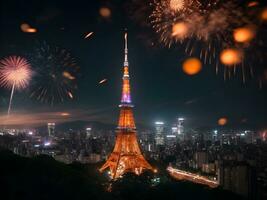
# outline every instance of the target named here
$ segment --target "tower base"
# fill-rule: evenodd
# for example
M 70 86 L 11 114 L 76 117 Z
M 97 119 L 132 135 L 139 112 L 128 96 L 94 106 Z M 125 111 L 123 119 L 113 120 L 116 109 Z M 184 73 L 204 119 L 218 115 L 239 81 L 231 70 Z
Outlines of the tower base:
M 153 169 L 150 164 L 146 161 L 141 152 L 138 145 L 135 132 L 119 132 L 117 135 L 116 143 L 113 151 L 109 157 L 104 165 L 100 168 L 100 172 L 102 172 L 108 168 L 109 168 L 110 172 L 111 178 L 115 179 L 121 177 L 124 173 L 131 172 L 136 174 L 139 175 L 145 170 L 153 170 Z

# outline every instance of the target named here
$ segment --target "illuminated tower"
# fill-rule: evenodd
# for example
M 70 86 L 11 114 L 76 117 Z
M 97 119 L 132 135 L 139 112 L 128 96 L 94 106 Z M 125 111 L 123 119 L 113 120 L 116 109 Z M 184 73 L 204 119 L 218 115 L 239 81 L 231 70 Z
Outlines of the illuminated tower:
M 108 158 L 105 164 L 99 169 L 101 173 L 109 167 L 111 178 L 114 179 L 121 177 L 124 173 L 128 172 L 132 172 L 138 175 L 142 173 L 146 169 L 152 170 L 151 165 L 146 161 L 141 152 L 137 141 L 136 128 L 133 113 L 133 106 L 131 102 L 129 75 L 128 66 L 129 68 L 128 60 L 127 37 L 127 33 L 125 33 L 125 50 L 124 66 L 123 81 L 122 94 L 120 108 L 120 113 L 119 117 L 118 126 L 116 130 L 116 140 L 115 145 L 113 151 Z

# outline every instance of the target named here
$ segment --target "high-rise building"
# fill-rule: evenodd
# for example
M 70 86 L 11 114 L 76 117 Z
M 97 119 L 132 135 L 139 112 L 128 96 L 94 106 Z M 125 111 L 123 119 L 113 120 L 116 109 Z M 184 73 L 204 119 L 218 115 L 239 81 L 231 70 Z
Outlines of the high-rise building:
M 203 164 L 206 164 L 208 160 L 208 157 L 207 152 L 201 151 L 197 152 L 194 154 L 194 160 L 196 165 L 195 166 L 196 169 L 199 169 L 203 167 Z
M 226 161 L 224 160 L 220 162 L 218 172 L 218 180 L 223 189 L 232 191 L 233 192 L 245 197 L 245 198 L 250 199 L 256 199 L 256 174 L 255 169 L 250 166 L 246 163 L 245 162 L 231 161 Z
M 51 137 L 49 136 L 54 136 L 55 134 L 55 123 L 49 123 L 47 124 L 48 132 L 48 136 Z
M 141 152 L 137 139 L 136 132 L 136 128 L 133 113 L 133 105 L 131 101 L 129 76 L 129 72 L 127 40 L 127 33 L 125 33 L 125 49 L 124 66 L 123 81 L 122 94 L 120 108 L 120 113 L 118 125 L 116 133 L 117 135 L 115 145 L 113 151 L 105 163 L 100 169 L 100 173 L 101 172 L 108 168 L 112 179 L 120 178 L 124 173 L 128 172 L 132 172 L 138 175 L 142 173 L 144 169 L 152 170 L 151 166 L 145 159 Z
M 157 146 L 160 145 L 164 145 L 165 135 L 164 130 L 165 126 L 164 128 L 164 122 L 160 121 L 156 121 L 158 122 L 155 122 L 155 143 Z
M 176 119 L 178 120 L 177 123 L 177 138 L 179 141 L 183 141 L 185 140 L 184 125 L 184 120 L 186 119 L 179 117 L 181 118 Z
M 89 127 L 87 128 L 86 129 L 86 139 L 88 139 L 92 136 L 91 132 L 93 130 Z
M 218 130 L 214 130 L 212 133 L 212 142 L 214 143 L 218 141 L 219 141 L 219 139 Z

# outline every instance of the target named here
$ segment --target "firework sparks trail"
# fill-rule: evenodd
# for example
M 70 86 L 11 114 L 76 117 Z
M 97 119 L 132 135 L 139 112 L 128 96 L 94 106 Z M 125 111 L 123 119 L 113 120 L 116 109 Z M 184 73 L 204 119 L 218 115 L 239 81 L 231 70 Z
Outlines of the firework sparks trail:
M 11 89 L 11 91 L 8 109 L 8 117 L 10 113 L 13 97 L 15 90 L 21 90 L 26 88 L 29 84 L 29 82 L 32 76 L 32 72 L 31 67 L 27 60 L 24 58 L 17 56 L 10 56 L 6 58 L 5 58 L 0 61 L 0 86 L 10 89 Z
M 86 34 L 84 38 L 85 39 L 86 39 L 93 35 L 93 32 L 90 32 Z
M 99 81 L 99 84 L 102 84 L 106 82 L 108 80 L 106 79 L 101 79 L 103 80 Z
M 11 91 L 10 100 L 9 101 L 8 112 L 8 116 L 9 116 L 11 108 L 12 101 L 15 87 L 15 84 L 13 84 Z
M 33 80 L 31 96 L 42 102 L 52 104 L 62 102 L 66 99 L 74 99 L 73 92 L 77 87 L 76 83 L 77 75 L 79 68 L 76 64 L 74 59 L 66 49 L 61 49 L 57 47 L 52 47 L 45 43 L 40 46 L 42 47 L 37 48 L 33 56 L 32 62 L 35 69 L 36 73 Z

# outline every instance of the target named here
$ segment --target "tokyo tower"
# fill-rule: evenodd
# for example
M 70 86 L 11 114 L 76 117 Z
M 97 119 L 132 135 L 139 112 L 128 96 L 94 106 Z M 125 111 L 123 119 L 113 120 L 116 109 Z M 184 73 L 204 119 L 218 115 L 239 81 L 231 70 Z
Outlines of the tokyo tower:
M 134 174 L 139 175 L 145 170 L 154 170 L 148 162 L 147 162 L 142 154 L 138 144 L 136 133 L 136 128 L 133 113 L 133 105 L 131 101 L 130 87 L 129 76 L 129 70 L 127 40 L 127 34 L 126 32 L 124 37 L 125 43 L 125 47 L 124 51 L 125 55 L 124 60 L 124 71 L 122 80 L 123 80 L 122 94 L 120 108 L 120 113 L 119 117 L 118 126 L 116 130 L 116 140 L 115 145 L 113 151 L 108 158 L 104 165 L 100 168 L 100 172 L 109 169 L 112 180 L 121 177 L 124 173 L 129 172 L 136 173 Z

